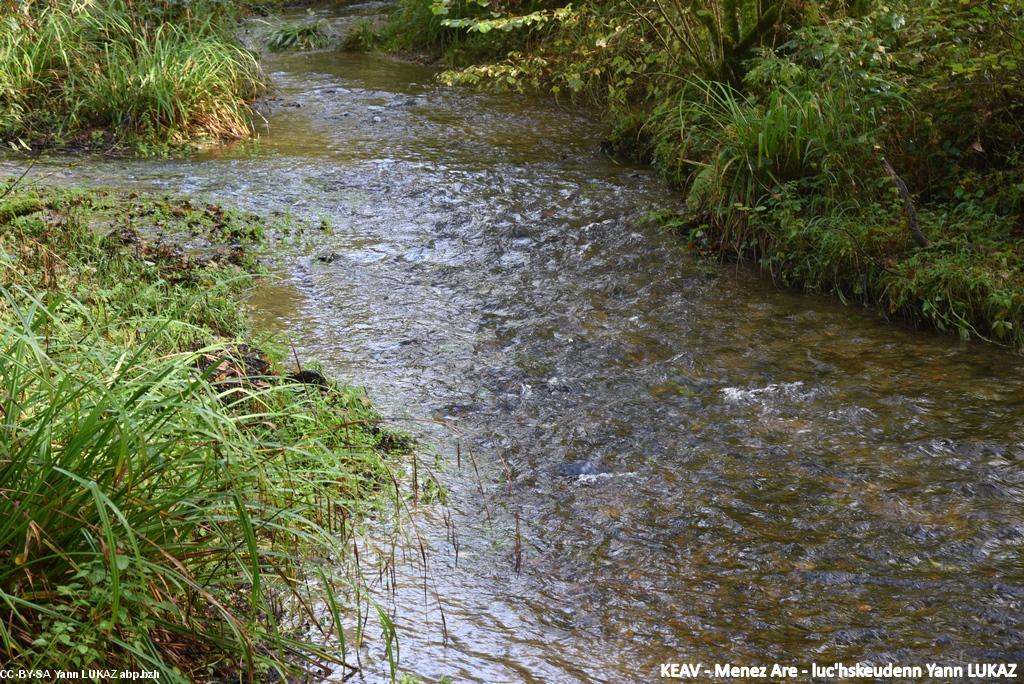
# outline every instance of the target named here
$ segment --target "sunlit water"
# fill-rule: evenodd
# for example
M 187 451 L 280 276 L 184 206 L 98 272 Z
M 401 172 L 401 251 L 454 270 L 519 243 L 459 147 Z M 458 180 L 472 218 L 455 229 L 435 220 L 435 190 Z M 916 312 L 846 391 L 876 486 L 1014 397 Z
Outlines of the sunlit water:
M 784 663 L 1021 661 L 1024 657 L 1024 361 L 1010 352 L 884 324 L 872 312 L 778 291 L 742 270 L 697 268 L 676 240 L 639 220 L 671 196 L 647 171 L 615 163 L 599 152 L 600 127 L 549 103 L 442 88 L 430 69 L 374 57 L 319 52 L 266 56 L 265 65 L 276 88 L 260 143 L 176 161 L 90 161 L 58 175 L 80 181 L 198 193 L 221 203 L 332 224 L 312 249 L 279 258 L 284 279 L 253 294 L 251 304 L 262 328 L 287 332 L 303 357 L 319 359 L 336 375 L 366 386 L 387 415 L 435 444 L 445 459 L 437 475 L 451 488 L 449 506 L 421 506 L 415 520 L 429 550 L 429 590 L 425 598 L 420 564 L 401 563 L 393 605 L 401 640 L 401 670 L 433 680 L 447 673 L 457 681 L 630 682 L 657 679 L 661 662 Z M 381 681 L 387 669 L 377 644 L 363 656 L 365 681 Z

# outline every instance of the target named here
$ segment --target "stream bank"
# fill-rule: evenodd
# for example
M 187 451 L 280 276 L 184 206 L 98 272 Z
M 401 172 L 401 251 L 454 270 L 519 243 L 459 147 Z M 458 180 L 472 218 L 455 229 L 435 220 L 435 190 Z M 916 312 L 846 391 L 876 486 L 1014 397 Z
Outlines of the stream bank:
M 1024 350 L 1024 130 L 1024 72 L 1016 55 L 1024 41 L 1024 5 L 1009 3 L 989 6 L 953 0 L 860 0 L 842 3 L 786 0 L 611 1 L 495 7 L 447 0 L 400 0 L 381 28 L 361 24 L 348 42 L 371 49 L 424 51 L 451 68 L 439 74 L 445 84 L 538 94 L 594 107 L 610 129 L 609 149 L 653 165 L 679 203 L 663 215 L 695 252 L 719 260 L 741 260 L 758 267 L 776 284 L 875 308 L 880 316 Z
M 356 544 L 365 515 L 385 516 L 398 507 L 397 471 L 409 441 L 385 427 L 363 392 L 325 379 L 311 368 L 295 368 L 283 342 L 263 335 L 253 340 L 239 297 L 253 282 L 254 255 L 266 225 L 259 218 L 191 200 L 75 190 L 15 191 L 0 199 L 0 377 L 4 431 L 0 444 L 0 519 L 0 601 L 4 602 L 2 662 L 46 681 L 86 669 L 123 670 L 173 682 L 325 676 L 324 662 L 352 672 L 333 617 L 303 612 L 302 607 L 330 599 L 348 616 L 366 608 Z

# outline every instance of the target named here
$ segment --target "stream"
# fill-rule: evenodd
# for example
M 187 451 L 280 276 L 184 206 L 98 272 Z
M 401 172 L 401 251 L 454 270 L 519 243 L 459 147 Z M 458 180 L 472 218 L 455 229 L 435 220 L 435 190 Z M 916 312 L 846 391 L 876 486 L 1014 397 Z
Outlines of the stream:
M 448 504 L 421 504 L 415 518 L 429 555 L 430 591 L 425 593 L 417 554 L 396 568 L 397 588 L 380 599 L 393 608 L 400 641 L 400 670 L 433 682 L 446 674 L 458 682 L 637 682 L 658 680 L 661 663 L 892 663 L 1024 662 L 1024 359 L 997 347 L 906 329 L 860 307 L 778 290 L 746 268 L 695 264 L 678 238 L 642 220 L 672 197 L 648 170 L 618 163 L 600 152 L 601 126 L 550 101 L 445 88 L 434 80 L 435 69 L 374 56 L 321 51 L 265 55 L 264 66 L 275 88 L 260 141 L 179 159 L 92 161 L 61 173 L 77 181 L 190 193 L 238 208 L 330 223 L 312 248 L 281 257 L 282 278 L 254 292 L 249 302 L 260 327 L 288 334 L 303 358 L 316 358 L 332 374 L 364 387 L 392 422 L 414 432 L 441 455 L 436 476 L 448 487 Z M 377 4 L 317 10 L 333 28 L 380 10 Z M 387 662 L 373 643 L 364 655 L 362 682 L 386 681 Z

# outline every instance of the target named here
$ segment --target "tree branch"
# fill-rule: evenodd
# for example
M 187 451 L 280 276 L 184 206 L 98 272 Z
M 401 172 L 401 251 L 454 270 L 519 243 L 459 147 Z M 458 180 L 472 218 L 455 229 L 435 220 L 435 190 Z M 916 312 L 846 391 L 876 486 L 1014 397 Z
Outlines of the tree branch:
M 905 183 L 899 176 L 886 158 L 882 156 L 881 164 L 896 186 L 902 200 L 907 218 L 908 226 L 915 241 L 920 247 L 927 247 L 931 245 L 931 242 L 923 232 L 920 227 L 916 211 L 914 207 L 910 193 Z

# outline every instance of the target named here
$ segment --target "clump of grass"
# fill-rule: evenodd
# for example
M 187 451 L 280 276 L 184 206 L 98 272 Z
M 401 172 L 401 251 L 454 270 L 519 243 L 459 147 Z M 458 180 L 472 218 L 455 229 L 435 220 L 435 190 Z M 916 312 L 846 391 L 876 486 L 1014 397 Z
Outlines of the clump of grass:
M 347 51 L 356 52 L 370 51 L 378 46 L 381 39 L 379 22 L 368 19 L 361 19 L 354 24 L 345 34 L 342 43 L 342 48 Z
M 656 142 L 655 158 L 662 169 L 681 183 L 689 182 L 688 203 L 692 211 L 708 207 L 721 215 L 728 214 L 736 204 L 752 208 L 782 184 L 814 176 L 822 191 L 847 192 L 856 187 L 850 173 L 862 162 L 862 131 L 856 130 L 860 122 L 850 113 L 850 103 L 834 90 L 816 93 L 776 86 L 758 101 L 725 84 L 695 79 L 670 103 L 659 108 L 649 124 Z
M 315 23 L 286 25 L 275 29 L 268 35 L 267 42 L 268 48 L 273 51 L 282 51 L 291 49 L 308 50 L 323 48 L 327 45 L 328 37 L 321 23 L 316 21 Z
M 155 669 L 172 681 L 298 673 L 319 663 L 343 661 L 345 653 L 316 643 L 345 643 L 339 614 L 366 597 L 351 560 L 351 537 L 361 512 L 386 505 L 393 480 L 385 458 L 394 440 L 361 392 L 332 384 L 314 387 L 290 382 L 272 360 L 233 341 L 245 325 L 234 297 L 250 278 L 233 266 L 198 267 L 178 252 L 142 242 L 122 225 L 93 226 L 93 195 L 46 196 L 47 210 L 15 218 L 0 235 L 0 552 L 0 660 L 20 666 L 74 669 L 86 667 Z M 290 628 L 296 611 L 320 628 L 315 640 Z M 303 558 L 329 558 L 337 576 L 306 568 Z M 322 625 L 307 607 L 326 599 L 333 609 Z
M 816 202 L 841 201 L 865 190 L 858 174 L 870 160 L 873 140 L 879 139 L 878 122 L 862 116 L 863 103 L 857 103 L 840 88 L 814 91 L 773 83 L 759 96 L 746 95 L 724 83 L 694 79 L 654 111 L 644 128 L 652 141 L 653 160 L 670 180 L 686 189 L 686 208 L 692 216 L 704 216 L 714 224 L 720 246 L 734 254 L 742 255 L 767 237 L 750 222 L 751 214 L 765 211 L 784 189 L 799 184 L 804 193 L 814 193 Z
M 107 130 L 116 140 L 133 139 L 168 144 L 178 144 L 203 138 L 218 140 L 243 137 L 250 133 L 250 103 L 263 89 L 262 75 L 254 56 L 231 40 L 212 18 L 176 23 L 134 11 L 122 0 L 100 0 L 94 3 L 33 5 L 24 12 L 6 14 L 0 22 L 0 136 L 8 140 L 56 143 L 92 130 Z

